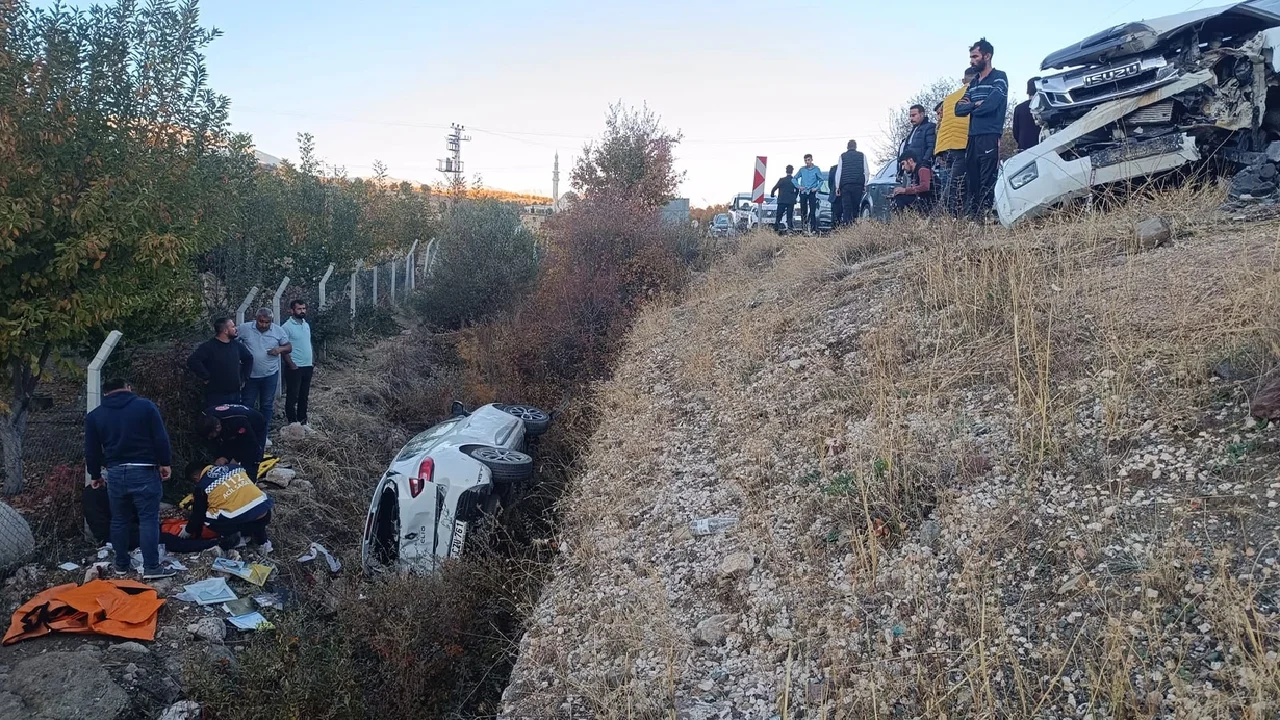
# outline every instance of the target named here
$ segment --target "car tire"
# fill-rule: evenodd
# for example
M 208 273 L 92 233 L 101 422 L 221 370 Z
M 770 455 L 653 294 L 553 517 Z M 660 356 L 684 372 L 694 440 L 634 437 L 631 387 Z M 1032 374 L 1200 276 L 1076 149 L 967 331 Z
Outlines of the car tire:
M 484 446 L 469 449 L 468 455 L 488 467 L 495 482 L 500 483 L 509 483 L 520 482 L 533 476 L 533 458 L 525 453 L 513 449 Z
M 526 435 L 533 437 L 540 436 L 546 432 L 550 423 L 550 417 L 548 413 L 536 407 L 525 405 L 500 405 L 499 409 L 522 420 L 524 424 Z

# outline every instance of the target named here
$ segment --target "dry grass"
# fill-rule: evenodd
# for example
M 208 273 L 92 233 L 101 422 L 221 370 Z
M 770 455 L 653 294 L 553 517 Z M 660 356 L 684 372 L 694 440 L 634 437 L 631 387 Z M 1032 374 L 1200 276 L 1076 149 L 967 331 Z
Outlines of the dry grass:
M 734 679 L 700 686 L 715 665 L 765 683 L 768 710 L 785 717 L 856 718 L 921 717 L 1273 717 L 1280 708 L 1279 627 L 1274 600 L 1278 520 L 1263 494 L 1275 468 L 1271 435 L 1240 425 L 1251 380 L 1273 368 L 1280 293 L 1280 224 L 1236 224 L 1214 212 L 1222 192 L 1201 188 L 1144 196 L 1116 211 L 1063 215 L 1012 231 L 942 221 L 863 225 L 828 238 L 749 237 L 692 287 L 686 302 L 641 314 L 616 375 L 597 394 L 601 424 L 566 502 L 563 557 L 516 671 L 510 717 L 538 717 L 566 703 L 592 718 L 673 717 L 706 707 L 760 708 L 733 691 Z M 729 649 L 697 647 L 690 639 L 694 624 L 718 612 L 735 618 Z M 1174 229 L 1173 246 L 1144 251 L 1134 242 L 1134 222 L 1160 214 Z M 690 519 L 722 513 L 739 514 L 742 524 L 724 537 L 689 539 L 681 529 Z M 742 549 L 757 558 L 749 581 L 716 577 L 717 560 Z M 1139 469 L 1145 453 L 1192 458 L 1190 478 L 1156 457 L 1163 476 Z M 926 516 L 939 523 L 944 541 L 928 550 L 916 534 Z M 1224 361 L 1241 374 L 1233 383 L 1211 378 Z M 773 623 L 791 628 L 790 641 L 779 642 L 765 632 Z M 1161 499 L 1151 506 L 1132 499 L 1138 490 Z

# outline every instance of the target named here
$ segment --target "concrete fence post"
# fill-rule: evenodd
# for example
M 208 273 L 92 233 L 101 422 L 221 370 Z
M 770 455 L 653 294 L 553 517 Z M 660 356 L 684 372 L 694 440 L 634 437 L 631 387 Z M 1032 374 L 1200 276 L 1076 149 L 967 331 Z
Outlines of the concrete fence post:
M 389 294 L 391 305 L 396 305 L 396 295 L 395 291 L 396 287 L 396 268 L 398 264 L 396 260 L 389 261 L 390 269 L 390 289 Z
M 415 254 L 420 241 L 416 238 L 406 256 L 406 260 L 405 275 L 406 279 L 405 283 L 406 295 L 416 288 L 416 281 L 414 269 Z
M 279 326 L 283 321 L 283 315 L 281 307 L 281 302 L 282 296 L 290 280 L 289 276 L 285 276 L 278 286 L 273 296 L 273 305 L 275 316 L 275 321 Z M 280 397 L 283 392 L 283 371 L 277 379 L 276 397 Z
M 358 274 L 361 269 L 363 264 L 363 260 L 358 260 L 353 271 L 352 271 L 349 289 L 350 303 L 350 311 L 352 319 L 356 318 L 357 306 Z
M 97 408 L 101 404 L 102 390 L 102 370 L 106 362 L 122 337 L 122 332 L 113 329 L 108 335 L 95 356 L 88 366 L 86 384 L 86 414 Z M 89 472 L 85 472 L 85 481 L 88 485 L 90 481 Z
M 374 307 L 377 307 L 379 300 L 379 267 L 376 262 L 370 267 L 373 274 L 372 289 L 372 303 Z
M 335 268 L 334 264 L 330 264 L 327 268 L 319 283 L 318 290 L 318 309 L 321 310 L 325 309 L 327 299 L 326 290 L 327 283 Z
M 426 252 L 427 256 L 424 268 L 424 277 L 429 278 L 431 277 L 438 247 L 438 239 L 432 239 L 428 245 Z
M 249 307 L 260 291 L 259 287 L 254 285 L 239 306 L 235 318 L 237 325 L 242 325 L 245 321 L 245 315 Z

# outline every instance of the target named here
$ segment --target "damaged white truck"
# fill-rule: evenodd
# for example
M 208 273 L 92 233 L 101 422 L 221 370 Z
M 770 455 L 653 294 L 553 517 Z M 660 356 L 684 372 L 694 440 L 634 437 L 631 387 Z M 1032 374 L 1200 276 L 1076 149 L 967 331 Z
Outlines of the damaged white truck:
M 1262 163 L 1268 143 L 1280 139 L 1280 86 L 1275 49 L 1280 40 L 1280 0 L 1253 0 L 1220 7 L 1194 10 L 1167 17 L 1115 26 L 1047 56 L 1041 70 L 1065 70 L 1039 79 L 1030 109 L 1042 130 L 1040 144 L 1011 158 L 1001 166 L 994 201 L 1002 225 L 1009 226 L 1093 195 L 1098 189 L 1117 185 L 1130 186 L 1174 172 L 1196 172 L 1207 167 L 1219 174 Z M 1274 167 L 1268 179 L 1264 167 L 1256 184 L 1259 191 L 1275 191 Z

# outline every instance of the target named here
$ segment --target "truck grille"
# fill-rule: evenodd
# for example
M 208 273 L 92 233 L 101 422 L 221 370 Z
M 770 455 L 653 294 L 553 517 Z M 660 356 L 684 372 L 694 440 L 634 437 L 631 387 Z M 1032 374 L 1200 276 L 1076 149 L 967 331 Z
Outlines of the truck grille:
M 1155 68 L 1147 71 L 1112 82 L 1101 83 L 1090 86 L 1083 86 L 1071 91 L 1070 95 L 1072 104 L 1088 103 L 1100 99 L 1126 95 L 1132 91 L 1141 90 L 1155 81 L 1157 72 Z
M 1172 122 L 1173 116 L 1173 100 L 1169 99 L 1137 110 L 1125 117 L 1124 122 L 1133 125 L 1147 125 L 1166 124 Z

